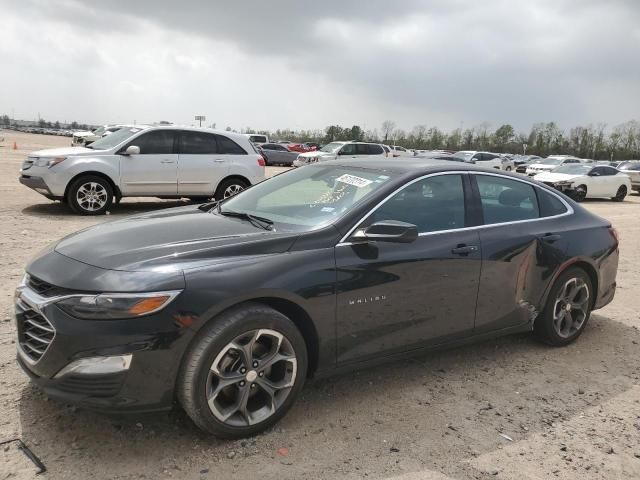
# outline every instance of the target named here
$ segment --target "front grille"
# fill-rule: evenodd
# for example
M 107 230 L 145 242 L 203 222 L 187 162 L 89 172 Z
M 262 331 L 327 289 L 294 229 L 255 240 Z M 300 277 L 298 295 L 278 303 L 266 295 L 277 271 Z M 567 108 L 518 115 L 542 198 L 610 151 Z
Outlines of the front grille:
M 37 293 L 42 296 L 47 297 L 53 297 L 70 294 L 77 293 L 77 291 L 71 291 L 67 289 L 53 285 L 38 278 L 30 275 L 29 274 L 26 280 L 26 284 L 29 288 Z
M 40 360 L 55 337 L 55 330 L 53 326 L 46 318 L 22 302 L 16 303 L 16 316 L 18 339 L 19 345 L 26 356 L 34 362 Z

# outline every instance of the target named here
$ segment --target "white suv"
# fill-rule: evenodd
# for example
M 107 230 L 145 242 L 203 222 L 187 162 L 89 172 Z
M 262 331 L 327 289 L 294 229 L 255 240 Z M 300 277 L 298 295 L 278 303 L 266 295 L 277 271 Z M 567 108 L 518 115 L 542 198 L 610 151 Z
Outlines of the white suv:
M 514 169 L 515 167 L 513 162 L 494 153 L 477 151 L 458 151 L 453 156 L 463 161 L 487 168 L 492 168 L 510 171 Z
M 299 167 L 311 163 L 336 159 L 341 158 L 351 159 L 356 158 L 365 158 L 378 157 L 385 158 L 387 155 L 382 145 L 374 143 L 356 142 L 348 142 L 340 141 L 338 142 L 332 142 L 324 146 L 319 150 L 300 154 L 293 163 L 293 167 Z
M 187 197 L 195 201 L 205 201 L 210 198 L 223 199 L 265 179 L 265 162 L 248 138 L 243 135 L 203 128 L 167 126 L 123 126 L 117 131 L 85 147 L 60 148 L 38 151 L 30 154 L 21 169 L 20 182 L 50 199 L 66 201 L 77 213 L 88 215 L 103 214 L 114 200 L 118 201 L 124 196 L 172 198 Z

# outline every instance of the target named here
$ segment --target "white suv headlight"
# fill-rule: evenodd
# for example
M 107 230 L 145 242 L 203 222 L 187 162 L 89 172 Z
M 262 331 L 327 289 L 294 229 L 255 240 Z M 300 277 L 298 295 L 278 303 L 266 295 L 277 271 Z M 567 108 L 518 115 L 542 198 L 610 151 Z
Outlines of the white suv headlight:
M 68 157 L 62 156 L 56 157 L 41 157 L 36 160 L 34 164 L 39 167 L 46 167 L 50 168 L 64 161 Z

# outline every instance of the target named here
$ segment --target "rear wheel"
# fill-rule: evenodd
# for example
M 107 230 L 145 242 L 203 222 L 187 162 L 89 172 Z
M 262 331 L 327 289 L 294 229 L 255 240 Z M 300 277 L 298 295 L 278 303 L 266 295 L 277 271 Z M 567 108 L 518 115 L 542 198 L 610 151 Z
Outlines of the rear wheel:
M 627 188 L 625 185 L 621 185 L 623 186 L 620 186 L 616 194 L 612 199 L 613 201 L 620 202 L 624 201 L 624 200 L 628 193 Z
M 230 197 L 240 192 L 248 187 L 248 184 L 244 180 L 238 179 L 227 179 L 222 182 L 218 187 L 214 196 L 216 200 L 222 200 Z
M 550 292 L 546 305 L 543 311 L 535 321 L 534 330 L 537 336 L 543 341 L 554 346 L 562 346 L 573 342 L 582 332 L 586 326 L 591 313 L 592 299 L 594 294 L 591 279 L 583 269 L 573 267 L 567 270 L 559 276 Z
M 303 337 L 290 319 L 275 310 L 259 304 L 247 304 L 228 311 L 202 329 L 197 340 L 185 356 L 178 383 L 178 399 L 189 416 L 201 429 L 223 438 L 237 438 L 254 435 L 276 423 L 292 405 L 303 387 L 307 369 L 307 351 Z
M 86 175 L 75 180 L 70 186 L 66 196 L 67 202 L 75 212 L 84 215 L 97 215 L 104 214 L 110 206 L 113 200 L 113 189 L 111 185 L 108 181 L 101 177 L 93 175 Z

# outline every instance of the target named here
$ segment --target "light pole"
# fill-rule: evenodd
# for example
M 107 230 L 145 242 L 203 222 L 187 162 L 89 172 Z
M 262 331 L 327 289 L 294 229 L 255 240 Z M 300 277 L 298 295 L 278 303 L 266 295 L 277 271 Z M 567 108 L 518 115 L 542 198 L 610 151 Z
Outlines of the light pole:
M 202 121 L 206 120 L 206 117 L 203 115 L 196 115 L 195 118 L 196 121 L 199 121 L 199 125 L 201 128 L 202 124 Z

